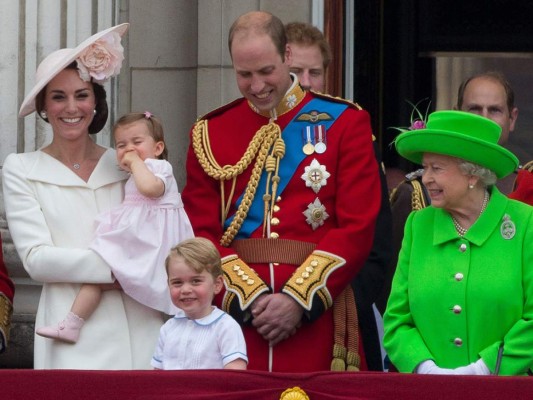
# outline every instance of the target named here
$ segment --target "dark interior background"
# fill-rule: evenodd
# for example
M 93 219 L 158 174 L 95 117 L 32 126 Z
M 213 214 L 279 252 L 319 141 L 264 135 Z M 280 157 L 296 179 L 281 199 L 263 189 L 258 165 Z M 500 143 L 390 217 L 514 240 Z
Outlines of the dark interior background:
M 523 0 L 403 0 L 399 1 L 381 0 L 345 0 L 355 2 L 355 58 L 354 99 L 370 112 L 374 130 L 379 141 L 385 166 L 409 171 L 415 167 L 399 157 L 390 144 L 398 132 L 390 127 L 409 125 L 409 118 L 412 108 L 407 100 L 414 103 L 426 98 L 431 101 L 431 112 L 435 107 L 440 92 L 451 91 L 456 95 L 457 87 L 436 87 L 436 64 L 445 57 L 458 57 L 468 60 L 469 70 L 465 71 L 465 78 L 473 73 L 496 69 L 504 73 L 516 92 L 516 103 L 520 111 L 516 130 L 511 137 L 511 147 L 524 151 L 522 157 L 530 157 L 533 153 L 531 135 L 533 128 L 533 19 L 533 1 Z

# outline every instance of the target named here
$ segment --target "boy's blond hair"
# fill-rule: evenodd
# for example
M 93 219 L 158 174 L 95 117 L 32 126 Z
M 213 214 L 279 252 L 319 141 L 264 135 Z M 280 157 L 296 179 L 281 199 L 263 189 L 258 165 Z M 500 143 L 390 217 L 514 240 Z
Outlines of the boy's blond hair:
M 221 259 L 220 254 L 216 247 L 210 240 L 200 237 L 195 237 L 181 242 L 172 248 L 165 261 L 165 268 L 168 276 L 169 263 L 173 259 L 180 258 L 191 268 L 199 274 L 205 270 L 211 274 L 215 278 L 222 275 Z

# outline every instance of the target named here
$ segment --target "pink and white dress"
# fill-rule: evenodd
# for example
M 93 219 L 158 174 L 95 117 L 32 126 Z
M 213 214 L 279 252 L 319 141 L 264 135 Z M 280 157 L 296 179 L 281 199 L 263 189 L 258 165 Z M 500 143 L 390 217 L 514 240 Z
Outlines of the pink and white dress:
M 115 276 L 127 294 L 142 304 L 174 316 L 179 309 L 172 304 L 168 288 L 165 267 L 165 260 L 171 248 L 180 242 L 194 236 L 192 227 L 183 205 L 176 181 L 173 175 L 171 164 L 165 160 L 145 159 L 145 164 L 165 185 L 165 193 L 159 198 L 149 198 L 139 193 L 131 175 L 125 186 L 125 197 L 121 205 L 97 217 L 97 226 L 94 239 L 90 247 L 102 257 L 110 266 Z

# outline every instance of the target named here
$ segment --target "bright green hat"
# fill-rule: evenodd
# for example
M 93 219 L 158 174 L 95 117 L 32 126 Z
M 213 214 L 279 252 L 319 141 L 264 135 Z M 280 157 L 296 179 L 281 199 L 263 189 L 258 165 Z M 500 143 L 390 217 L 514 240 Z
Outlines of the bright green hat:
M 423 153 L 434 153 L 456 157 L 485 167 L 494 172 L 498 178 L 502 178 L 513 172 L 518 166 L 519 162 L 515 155 L 497 143 L 501 133 L 501 127 L 491 120 L 478 115 L 461 111 L 437 111 L 430 114 L 425 129 L 405 131 L 395 139 L 395 144 L 398 154 L 411 161 L 421 165 Z

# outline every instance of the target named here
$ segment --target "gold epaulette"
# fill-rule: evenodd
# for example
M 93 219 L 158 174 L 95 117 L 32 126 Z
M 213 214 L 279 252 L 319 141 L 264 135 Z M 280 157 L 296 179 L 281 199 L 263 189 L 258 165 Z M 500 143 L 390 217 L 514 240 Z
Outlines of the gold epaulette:
M 11 318 L 13 311 L 13 307 L 11 302 L 4 293 L 0 293 L 0 335 L 2 335 L 5 340 L 4 346 L 6 346 L 9 339 L 10 332 Z
M 362 110 L 363 108 L 357 103 L 340 97 L 334 96 L 320 92 L 318 92 L 311 90 L 310 92 L 317 97 L 332 101 L 349 105 L 349 106 L 358 110 Z
M 322 251 L 315 250 L 296 270 L 285 285 L 282 291 L 290 296 L 294 299 L 307 311 L 311 310 L 313 300 L 315 295 L 322 301 L 325 310 L 332 306 L 333 302 L 331 295 L 327 289 L 326 285 L 329 275 L 336 269 L 342 266 L 347 262 L 343 259 L 333 254 Z
M 397 196 L 398 189 L 401 184 L 405 182 L 403 181 L 395 187 L 390 191 L 389 198 L 389 202 L 392 206 L 395 203 Z
M 237 99 L 224 105 L 209 112 L 208 113 L 198 117 L 196 121 L 197 122 L 202 120 L 211 118 L 214 116 L 218 115 L 231 108 L 237 105 L 246 100 L 245 98 L 239 98 Z
M 224 311 L 228 311 L 232 300 L 237 296 L 241 309 L 246 310 L 254 300 L 261 294 L 270 290 L 267 286 L 252 268 L 249 267 L 245 262 L 235 255 L 222 258 L 222 266 L 225 284 L 227 292 L 223 301 L 223 307 Z
M 428 205 L 425 199 L 424 190 L 421 183 L 417 180 L 410 181 L 410 182 L 413 187 L 413 190 L 411 198 L 411 206 L 412 210 L 420 210 L 427 207 Z
M 340 103 L 347 104 L 351 107 L 357 110 L 363 110 L 363 109 L 358 103 L 339 97 L 332 96 L 327 94 L 310 90 L 315 96 L 321 98 L 329 100 Z M 377 139 L 376 138 L 373 133 L 372 136 L 372 140 L 373 142 Z
M 429 204 L 429 200 L 426 196 L 423 185 L 419 179 L 422 170 L 417 170 L 406 175 L 406 179 L 399 183 L 391 192 L 389 196 L 389 201 L 392 206 L 396 202 L 399 188 L 403 185 L 411 185 L 412 189 L 411 198 L 411 210 L 420 210 L 427 207 Z

